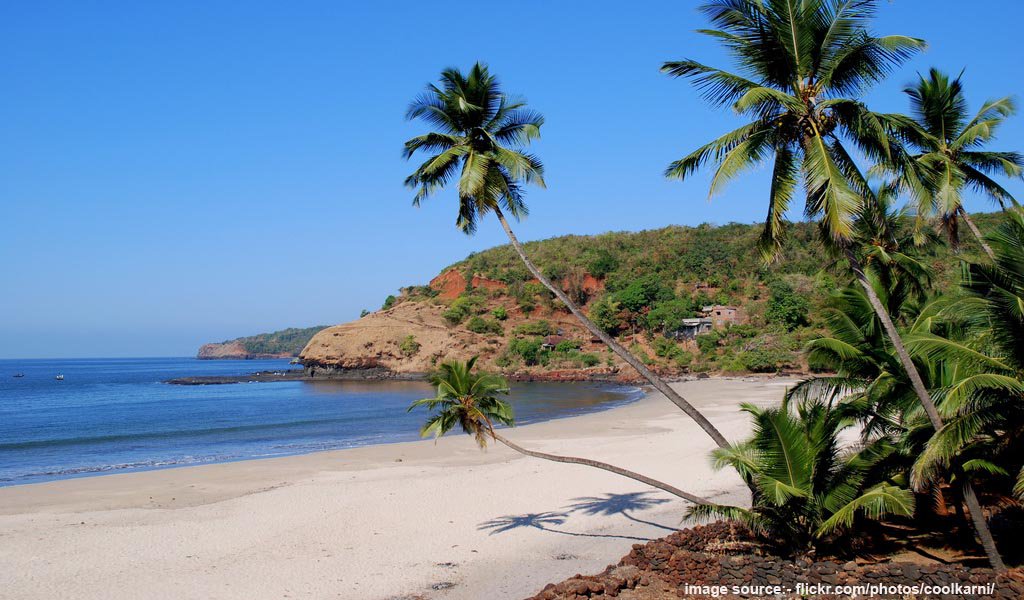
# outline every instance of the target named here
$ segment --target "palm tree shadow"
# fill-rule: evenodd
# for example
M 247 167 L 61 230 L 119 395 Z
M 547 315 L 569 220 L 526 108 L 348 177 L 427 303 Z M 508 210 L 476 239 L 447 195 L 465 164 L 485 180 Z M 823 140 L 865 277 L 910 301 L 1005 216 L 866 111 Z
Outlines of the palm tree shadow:
M 532 528 L 548 532 L 577 537 L 608 538 L 647 542 L 649 538 L 608 534 L 598 534 L 569 531 L 552 527 L 564 524 L 568 517 L 568 513 L 548 512 L 501 516 L 479 524 L 477 530 L 491 530 L 489 536 L 521 528 Z
M 600 497 L 587 497 L 575 498 L 574 503 L 567 507 L 567 512 L 581 512 L 586 515 L 599 516 L 608 516 L 621 515 L 632 521 L 669 531 L 677 531 L 677 528 L 638 518 L 629 513 L 632 511 L 643 510 L 671 501 L 667 499 L 650 497 L 650 492 L 635 492 L 618 494 L 607 493 Z

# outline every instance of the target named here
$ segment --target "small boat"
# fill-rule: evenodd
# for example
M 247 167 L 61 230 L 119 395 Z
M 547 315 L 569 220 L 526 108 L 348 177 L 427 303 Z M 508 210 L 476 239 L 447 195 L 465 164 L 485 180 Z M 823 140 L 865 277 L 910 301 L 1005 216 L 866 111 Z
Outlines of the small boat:
M 12 376 L 15 378 L 23 378 L 25 374 L 21 373 L 17 373 Z
M 55 380 L 59 381 L 63 381 L 64 379 L 64 375 L 62 374 L 57 374 L 55 378 Z

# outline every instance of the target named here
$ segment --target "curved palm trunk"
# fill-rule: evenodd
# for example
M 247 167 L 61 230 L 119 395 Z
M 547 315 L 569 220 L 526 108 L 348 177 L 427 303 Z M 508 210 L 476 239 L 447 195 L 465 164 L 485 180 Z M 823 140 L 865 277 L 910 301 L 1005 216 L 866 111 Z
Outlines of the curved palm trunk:
M 726 448 L 730 445 L 725 438 L 709 420 L 658 376 L 649 369 L 625 348 L 590 320 L 576 304 L 572 302 L 564 292 L 543 275 L 527 256 L 521 244 L 518 240 L 501 212 L 495 208 L 496 215 L 507 235 L 513 247 L 533 276 L 537 279 L 557 297 L 584 326 L 592 334 L 600 339 L 614 352 L 699 425 L 714 441 L 721 448 Z
M 890 341 L 894 348 L 903 367 L 911 381 L 912 386 L 931 423 L 936 431 L 942 428 L 943 422 L 932 399 L 897 330 L 888 312 L 882 304 L 870 283 L 858 259 L 851 248 L 847 246 L 844 251 L 850 267 L 859 283 L 863 288 Z M 1001 571 L 1007 569 L 1000 556 L 971 484 L 967 482 L 964 487 L 964 497 L 977 535 L 994 570 Z
M 957 209 L 959 214 L 970 229 L 980 245 L 985 252 L 992 261 L 995 261 L 995 257 L 994 253 L 983 237 L 981 233 L 965 209 L 962 206 Z
M 563 463 L 583 465 L 604 470 L 620 475 L 662 490 L 678 497 L 697 504 L 710 504 L 708 500 L 688 493 L 670 485 L 635 472 L 602 462 L 584 458 L 548 454 L 526 449 L 491 430 L 491 435 L 498 441 L 515 451 L 528 456 Z

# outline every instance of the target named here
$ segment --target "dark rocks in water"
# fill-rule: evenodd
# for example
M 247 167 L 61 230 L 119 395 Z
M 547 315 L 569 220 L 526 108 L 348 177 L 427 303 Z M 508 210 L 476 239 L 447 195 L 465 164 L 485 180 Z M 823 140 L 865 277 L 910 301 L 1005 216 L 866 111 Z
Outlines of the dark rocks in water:
M 426 375 L 421 373 L 395 373 L 385 368 L 380 367 L 361 369 L 345 369 L 327 366 L 314 365 L 299 369 L 291 369 L 280 371 L 262 371 L 248 374 L 221 376 L 199 376 L 175 378 L 163 382 L 175 385 L 216 385 L 246 383 L 258 383 L 292 381 L 373 380 L 408 380 L 413 381 L 425 379 Z
M 303 370 L 306 378 L 313 380 L 420 380 L 425 378 L 425 373 L 398 373 L 385 367 L 377 366 L 361 368 L 348 368 L 331 365 L 319 364 L 306 364 Z
M 264 371 L 241 375 L 223 376 L 204 376 L 184 377 L 167 380 L 163 383 L 178 385 L 214 385 L 244 383 L 285 381 L 298 381 L 308 379 L 300 368 L 281 371 Z

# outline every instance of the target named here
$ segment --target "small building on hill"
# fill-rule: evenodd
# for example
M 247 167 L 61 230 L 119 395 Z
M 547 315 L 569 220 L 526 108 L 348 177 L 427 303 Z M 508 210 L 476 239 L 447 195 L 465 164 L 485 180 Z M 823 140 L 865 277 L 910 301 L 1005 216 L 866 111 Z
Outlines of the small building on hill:
M 700 314 L 702 317 L 710 319 L 715 329 L 723 329 L 730 325 L 738 324 L 742 322 L 742 315 L 740 309 L 734 306 L 720 305 L 703 306 Z
M 700 318 L 695 318 L 683 319 L 680 327 L 674 330 L 664 332 L 665 336 L 673 339 L 692 340 L 698 335 L 710 332 L 713 327 L 712 319 L 704 317 Z

